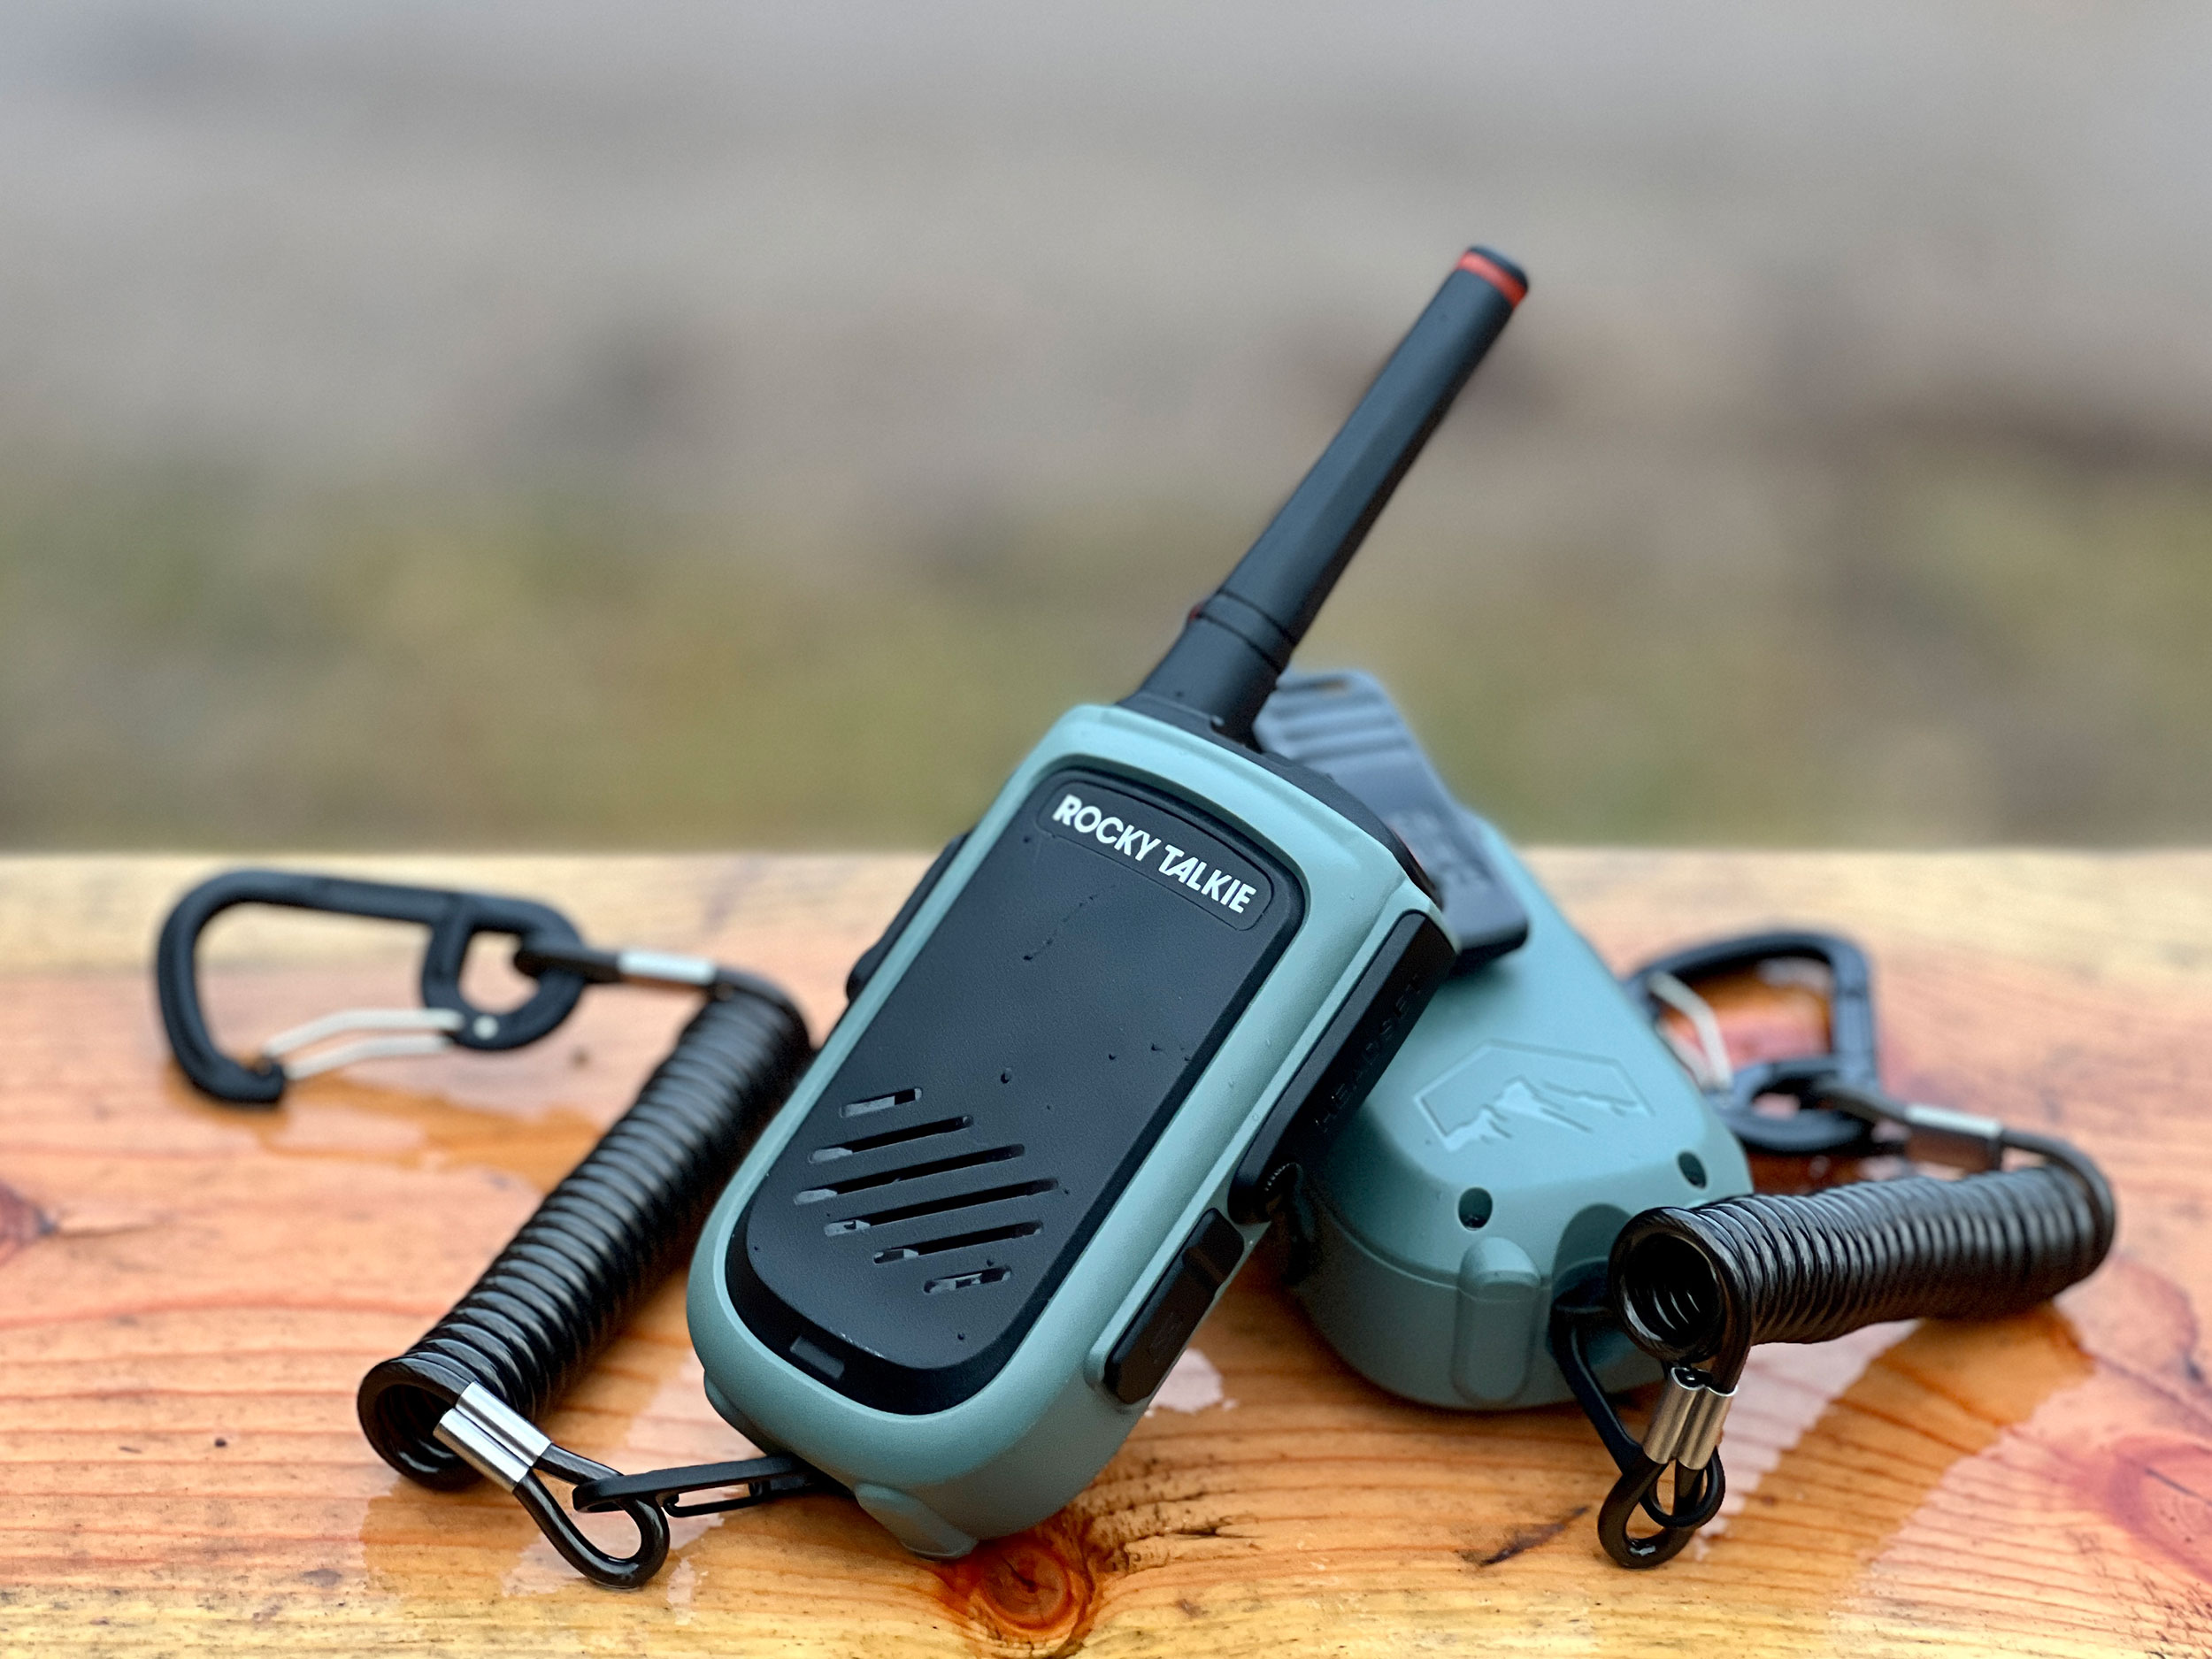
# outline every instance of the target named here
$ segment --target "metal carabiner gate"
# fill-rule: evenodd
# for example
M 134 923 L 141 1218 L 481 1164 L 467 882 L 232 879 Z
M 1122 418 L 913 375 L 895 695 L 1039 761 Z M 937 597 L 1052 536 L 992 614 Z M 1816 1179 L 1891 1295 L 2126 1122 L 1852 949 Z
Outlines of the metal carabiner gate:
M 581 949 L 581 937 L 566 918 L 545 904 L 514 897 L 284 871 L 249 869 L 219 874 L 185 895 L 165 921 L 156 949 L 156 979 L 162 1017 L 176 1061 L 192 1083 L 209 1095 L 233 1104 L 273 1107 L 290 1079 L 361 1058 L 431 1052 L 449 1046 L 488 1051 L 517 1048 L 543 1038 L 567 1018 L 588 985 L 587 974 L 557 964 Z M 309 1022 L 268 1041 L 256 1063 L 245 1064 L 216 1047 L 204 1018 L 197 977 L 197 944 L 208 924 L 226 910 L 249 903 L 411 924 L 428 930 L 419 975 L 421 1010 L 351 1010 Z M 518 957 L 529 952 L 537 988 L 518 1007 L 499 1012 L 477 1007 L 463 993 L 460 981 L 471 943 L 485 933 L 514 938 Z M 288 1068 L 284 1057 L 308 1045 L 354 1031 L 393 1033 L 368 1039 Z

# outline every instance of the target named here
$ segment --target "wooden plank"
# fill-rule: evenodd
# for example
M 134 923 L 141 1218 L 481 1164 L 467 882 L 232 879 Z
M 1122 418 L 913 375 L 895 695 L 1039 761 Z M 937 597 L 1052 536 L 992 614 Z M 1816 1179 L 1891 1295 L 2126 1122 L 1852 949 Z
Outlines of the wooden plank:
M 599 993 L 557 1037 L 522 1054 L 387 1064 L 303 1084 L 279 1113 L 246 1115 L 200 1102 L 167 1066 L 143 964 L 162 909 L 210 860 L 0 859 L 0 1651 L 150 1654 L 224 1648 L 309 1652 L 1148 1654 L 1695 1652 L 1907 1653 L 1934 1644 L 2036 1655 L 2212 1652 L 2212 1403 L 2194 1309 L 2212 1293 L 2212 1176 L 2198 1116 L 2212 1075 L 2212 856 L 1549 853 L 1535 863 L 1616 961 L 1718 929 L 1781 920 L 1845 927 L 1876 952 L 1892 1081 L 1906 1092 L 2059 1130 L 2106 1163 L 2124 1205 L 2115 1261 L 2059 1307 L 1997 1326 L 1887 1329 L 1826 1347 L 1763 1352 L 1730 1426 L 1732 1511 L 1684 1560 L 1651 1575 L 1612 1569 L 1590 1529 L 1609 1465 L 1571 1409 L 1483 1417 L 1406 1406 L 1337 1363 L 1261 1262 L 1200 1333 L 1194 1364 L 1093 1487 L 1054 1521 L 949 1567 L 911 1560 L 848 1503 L 820 1498 L 682 1525 L 669 1571 L 641 1593 L 600 1592 L 567 1574 L 508 1499 L 415 1490 L 373 1458 L 351 1420 L 357 1377 L 438 1314 L 628 1096 L 686 1010 L 641 993 Z M 820 1026 L 836 1013 L 842 972 L 920 868 L 908 858 L 316 859 L 319 866 L 531 892 L 562 903 L 600 941 L 709 951 L 784 978 Z M 742 1445 L 705 1407 L 671 1286 L 548 1425 L 564 1441 L 627 1468 L 739 1454 Z M 345 1003 L 408 999 L 405 957 L 372 931 L 226 923 L 209 979 L 219 1028 L 243 1038 Z

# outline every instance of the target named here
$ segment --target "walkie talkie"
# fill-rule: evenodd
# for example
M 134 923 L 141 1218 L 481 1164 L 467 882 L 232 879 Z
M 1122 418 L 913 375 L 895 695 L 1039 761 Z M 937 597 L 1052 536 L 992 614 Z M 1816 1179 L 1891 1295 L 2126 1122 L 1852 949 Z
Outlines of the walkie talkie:
M 1546 1342 L 1555 1287 L 1604 1261 L 1623 1225 L 1639 1210 L 1748 1194 L 1751 1175 L 1739 1144 L 1628 993 L 1494 827 L 1450 798 L 1383 686 L 1369 675 L 1342 672 L 1286 676 L 1256 725 L 1267 749 L 1327 772 L 1399 822 L 1450 824 L 1458 856 L 1424 852 L 1429 868 L 1459 868 L 1468 910 L 1518 918 L 1517 949 L 1461 964 L 1337 1137 L 1310 1164 L 1294 1216 L 1290 1283 L 1338 1354 L 1382 1387 L 1431 1405 L 1489 1410 L 1549 1404 L 1570 1394 Z M 1655 1380 L 1660 1369 L 1620 1335 L 1594 1338 L 1591 1361 L 1609 1389 Z
M 1526 291 L 1511 263 L 1479 248 L 1465 254 L 1295 492 L 1137 691 L 1118 705 L 1071 710 L 1020 765 L 974 829 L 944 855 L 854 978 L 854 1002 L 719 1202 L 694 1256 L 688 1316 L 711 1403 L 744 1434 L 826 1470 L 913 1551 L 947 1558 L 1043 1519 L 1081 1489 L 1116 1451 L 1264 1225 L 1293 1169 L 1363 1094 L 1455 960 L 1433 884 L 1382 818 L 1328 778 L 1258 751 L 1252 723 L 1322 603 L 1406 471 Z

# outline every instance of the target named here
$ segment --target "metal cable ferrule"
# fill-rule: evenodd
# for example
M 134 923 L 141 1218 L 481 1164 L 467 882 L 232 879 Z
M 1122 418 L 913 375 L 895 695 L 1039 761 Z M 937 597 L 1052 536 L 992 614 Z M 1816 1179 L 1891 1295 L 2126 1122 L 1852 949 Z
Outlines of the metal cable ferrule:
M 434 1436 L 486 1478 L 511 1494 L 534 1470 L 553 1443 L 549 1436 L 480 1384 L 472 1383 L 433 1428 Z
M 1669 1369 L 1642 1443 L 1644 1455 L 1656 1464 L 1676 1463 L 1687 1470 L 1703 1471 L 1717 1451 L 1725 1420 L 1735 1397 L 1735 1390 L 1719 1388 L 1704 1374 L 1690 1367 L 1677 1365 Z

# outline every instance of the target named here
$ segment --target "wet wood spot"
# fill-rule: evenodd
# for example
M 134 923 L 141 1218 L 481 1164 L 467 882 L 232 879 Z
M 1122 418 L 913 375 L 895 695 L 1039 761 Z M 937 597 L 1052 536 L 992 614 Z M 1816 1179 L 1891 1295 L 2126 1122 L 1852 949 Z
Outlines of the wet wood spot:
M 2212 1443 L 2178 1437 L 2138 1437 L 2120 1442 L 2102 1452 L 2104 1502 L 2112 1517 L 2132 1534 L 2200 1578 L 2212 1582 Z

